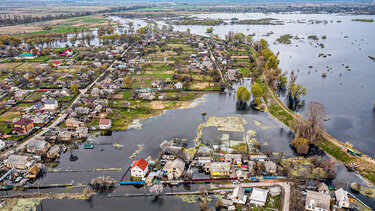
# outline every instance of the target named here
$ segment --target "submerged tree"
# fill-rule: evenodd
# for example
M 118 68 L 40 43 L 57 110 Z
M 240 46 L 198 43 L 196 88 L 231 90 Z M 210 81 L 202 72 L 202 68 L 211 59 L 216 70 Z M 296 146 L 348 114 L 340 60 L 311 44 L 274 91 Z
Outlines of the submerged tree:
M 252 84 L 251 88 L 251 92 L 254 98 L 254 104 L 255 106 L 259 106 L 261 102 L 261 98 L 263 95 L 263 91 L 261 87 L 258 83 L 254 82 L 256 83 Z
M 288 93 L 289 107 L 291 110 L 295 110 L 297 107 L 300 101 L 300 97 L 301 95 L 304 96 L 306 95 L 306 88 L 304 87 L 300 84 L 295 83 L 296 79 L 297 79 L 297 75 L 296 75 L 293 70 L 290 75 L 290 78 L 288 86 Z
M 163 191 L 163 185 L 161 183 L 157 183 L 153 185 L 153 186 L 149 188 L 149 192 L 150 192 L 154 194 L 155 194 L 155 198 L 158 198 L 159 196 Z
M 245 106 L 247 101 L 250 99 L 251 95 L 250 91 L 244 86 L 239 86 L 237 89 L 237 93 L 238 107 L 239 109 L 243 109 Z

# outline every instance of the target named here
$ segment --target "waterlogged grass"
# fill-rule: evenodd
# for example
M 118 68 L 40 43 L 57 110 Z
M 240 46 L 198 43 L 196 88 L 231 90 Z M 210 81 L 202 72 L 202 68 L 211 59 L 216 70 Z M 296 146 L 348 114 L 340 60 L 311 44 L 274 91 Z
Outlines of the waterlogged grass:
M 337 146 L 328 141 L 324 141 L 322 142 L 318 142 L 316 145 L 318 146 L 328 153 L 333 156 L 337 159 L 343 162 L 347 163 L 351 162 L 354 158 L 349 156 L 348 154 L 343 151 Z
M 268 107 L 269 112 L 278 119 L 289 127 L 291 126 L 291 123 L 293 119 L 293 117 L 281 108 L 278 106 L 272 105 Z

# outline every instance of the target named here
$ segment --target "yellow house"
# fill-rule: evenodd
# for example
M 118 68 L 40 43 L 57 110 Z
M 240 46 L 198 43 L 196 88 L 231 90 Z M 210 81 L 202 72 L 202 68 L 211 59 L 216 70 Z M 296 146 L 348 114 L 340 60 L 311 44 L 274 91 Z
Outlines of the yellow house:
M 230 170 L 231 168 L 230 163 L 224 162 L 213 162 L 210 167 L 211 175 L 212 176 L 229 176 L 230 174 Z

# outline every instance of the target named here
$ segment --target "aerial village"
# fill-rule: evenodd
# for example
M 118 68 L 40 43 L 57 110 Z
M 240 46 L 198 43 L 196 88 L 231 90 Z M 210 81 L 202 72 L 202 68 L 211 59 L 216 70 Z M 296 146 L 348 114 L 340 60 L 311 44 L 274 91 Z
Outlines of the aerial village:
M 126 130 L 134 120 L 160 114 L 165 110 L 188 105 L 189 101 L 209 92 L 222 92 L 226 87 L 252 74 L 252 68 L 255 64 L 250 48 L 244 44 L 239 45 L 233 42 L 194 35 L 186 32 L 159 31 L 135 36 L 134 40 L 115 45 L 110 44 L 96 47 L 70 47 L 58 49 L 33 48 L 29 49 L 13 49 L 12 56 L 3 51 L 0 66 L 1 103 L 0 124 L 0 142 L 2 165 L 1 188 L 7 190 L 30 186 L 41 176 L 46 168 L 52 168 L 58 166 L 60 154 L 65 153 L 78 144 L 83 143 L 86 150 L 94 149 L 95 145 L 85 141 L 88 137 L 98 135 L 110 135 L 112 131 Z M 352 207 L 353 197 L 341 188 L 330 187 L 318 180 L 305 180 L 291 184 L 293 174 L 301 170 L 308 175 L 313 175 L 318 167 L 323 175 L 329 171 L 324 164 L 325 160 L 304 162 L 286 159 L 281 153 L 264 152 L 258 142 L 249 140 L 236 145 L 231 145 L 231 140 L 224 134 L 220 141 L 206 142 L 199 138 L 192 144 L 183 139 L 163 140 L 160 146 L 160 156 L 154 159 L 142 158 L 133 160 L 129 172 L 129 180 L 120 182 L 121 185 L 135 185 L 156 186 L 162 182 L 173 185 L 188 181 L 195 184 L 213 183 L 219 185 L 214 188 L 202 188 L 198 191 L 205 194 L 212 193 L 218 195 L 220 207 L 226 210 L 280 210 L 295 197 L 305 197 L 305 210 L 344 210 Z M 268 179 L 275 183 L 263 183 Z M 229 34 L 227 40 L 232 39 Z

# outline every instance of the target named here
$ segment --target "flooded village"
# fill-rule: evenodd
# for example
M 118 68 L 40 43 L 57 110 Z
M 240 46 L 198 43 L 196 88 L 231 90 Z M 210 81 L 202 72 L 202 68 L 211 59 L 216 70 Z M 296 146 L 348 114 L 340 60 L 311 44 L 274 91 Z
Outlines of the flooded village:
M 111 16 L 96 30 L 83 29 L 69 34 L 56 34 L 47 39 L 45 35 L 26 35 L 22 38 L 9 35 L 0 35 L 1 46 L 0 57 L 0 159 L 0 207 L 5 210 L 16 208 L 21 210 L 66 209 L 122 209 L 128 205 L 128 209 L 156 210 L 172 209 L 179 210 L 371 210 L 375 207 L 373 181 L 375 170 L 374 160 L 349 143 L 341 142 L 328 134 L 323 124 L 328 118 L 321 103 L 313 101 L 304 106 L 305 87 L 297 81 L 297 74 L 293 71 L 287 73 L 280 69 L 279 53 L 274 53 L 266 39 L 255 40 L 253 36 L 230 31 L 222 39 L 207 28 L 205 36 L 192 33 L 189 28 L 178 32 L 170 25 L 159 25 L 150 19 L 144 27 L 128 21 L 124 24 Z M 282 93 L 286 93 L 287 106 L 280 100 Z M 303 115 L 295 108 L 306 107 Z M 64 43 L 57 48 L 50 47 L 60 42 Z M 94 202 L 111 205 L 98 205 L 92 206 Z

